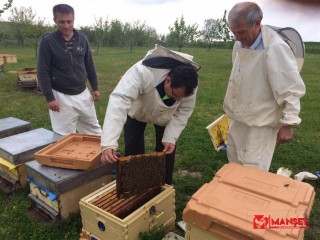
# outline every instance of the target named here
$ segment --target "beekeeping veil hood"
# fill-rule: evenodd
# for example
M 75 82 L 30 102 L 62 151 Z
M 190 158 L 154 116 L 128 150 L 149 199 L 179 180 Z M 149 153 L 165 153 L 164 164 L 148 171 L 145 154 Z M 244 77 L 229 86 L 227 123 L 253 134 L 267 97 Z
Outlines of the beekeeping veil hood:
M 287 43 L 293 52 L 295 57 L 296 57 L 297 62 L 299 71 L 300 72 L 303 66 L 304 62 L 305 53 L 305 49 L 303 41 L 300 35 L 295 29 L 290 27 L 286 27 L 282 28 L 268 25 L 268 27 L 269 27 L 278 33 L 283 40 Z
M 172 68 L 176 66 L 188 64 L 192 65 L 196 70 L 196 71 L 200 70 L 201 66 L 197 63 L 193 61 L 193 56 L 192 56 L 188 54 L 170 50 L 157 44 L 156 44 L 154 49 L 148 51 L 148 52 L 144 58 L 142 63 L 147 66 L 155 68 L 168 68 L 168 69 Z

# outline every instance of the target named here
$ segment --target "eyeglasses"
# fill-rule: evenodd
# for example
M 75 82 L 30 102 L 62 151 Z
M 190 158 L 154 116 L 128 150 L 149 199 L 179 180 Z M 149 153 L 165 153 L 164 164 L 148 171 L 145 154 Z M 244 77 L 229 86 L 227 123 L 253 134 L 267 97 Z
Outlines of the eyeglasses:
M 183 97 L 178 96 L 175 92 L 173 87 L 171 85 L 172 97 L 173 99 L 177 101 L 182 99 Z

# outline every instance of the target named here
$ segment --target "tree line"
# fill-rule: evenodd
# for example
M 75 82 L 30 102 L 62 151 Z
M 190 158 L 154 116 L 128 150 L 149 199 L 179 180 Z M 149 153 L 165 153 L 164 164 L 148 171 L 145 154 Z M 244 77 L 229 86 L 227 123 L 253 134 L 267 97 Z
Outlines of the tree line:
M 131 51 L 135 47 L 151 46 L 156 43 L 171 47 L 178 47 L 180 52 L 182 47 L 191 46 L 197 46 L 206 47 L 210 49 L 215 45 L 227 44 L 231 46 L 233 39 L 231 32 L 226 19 L 226 10 L 221 19 L 206 19 L 201 30 L 198 24 L 187 24 L 183 16 L 176 19 L 172 26 L 168 26 L 169 33 L 164 35 L 158 34 L 156 30 L 148 25 L 144 22 L 136 21 L 132 23 L 124 23 L 117 19 L 109 21 L 102 18 L 95 19 L 95 23 L 91 26 L 82 26 L 78 29 L 87 36 L 89 41 L 96 49 L 97 53 L 99 52 L 99 47 L 109 46 L 110 47 L 130 47 Z M 31 7 L 23 7 L 17 8 L 15 7 L 10 9 L 10 15 L 6 24 L 10 25 L 5 32 L 3 27 L 0 28 L 0 43 L 15 44 L 20 46 L 33 45 L 36 49 L 39 39 L 44 33 L 52 31 L 56 29 L 55 25 L 46 23 L 45 19 L 37 17 Z M 3 10 L 7 9 L 11 6 L 7 4 Z M 3 21 L 1 24 L 5 24 Z

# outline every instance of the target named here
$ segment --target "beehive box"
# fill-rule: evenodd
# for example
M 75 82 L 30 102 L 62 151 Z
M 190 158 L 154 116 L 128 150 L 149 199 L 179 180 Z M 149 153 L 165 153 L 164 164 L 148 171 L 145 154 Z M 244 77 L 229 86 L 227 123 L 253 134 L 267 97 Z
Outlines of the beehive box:
M 174 229 L 175 223 L 175 192 L 172 186 L 168 185 L 165 185 L 161 187 L 160 193 L 139 207 L 133 212 L 120 218 L 104 209 L 106 205 L 112 206 L 111 210 L 115 211 L 120 204 L 124 201 L 128 201 L 128 198 L 120 199 L 116 197 L 116 182 L 114 181 L 92 193 L 80 200 L 80 207 L 83 229 L 81 235 L 81 239 L 86 239 L 86 237 L 91 237 L 91 239 L 110 240 L 118 240 L 122 239 L 139 240 L 139 233 L 153 230 L 162 226 L 168 231 Z M 135 201 L 135 198 L 140 195 L 137 195 L 130 197 L 131 201 Z M 126 205 L 121 207 L 125 210 Z M 110 205 L 111 201 L 115 202 Z
M 315 192 L 312 186 L 306 183 L 300 182 L 293 179 L 257 169 L 232 163 L 223 166 L 216 174 L 212 181 L 202 186 L 191 198 L 183 212 L 183 218 L 186 222 L 186 239 L 191 240 L 224 239 L 238 240 L 239 239 L 247 240 L 260 239 L 272 240 L 287 239 L 303 239 L 304 231 L 306 227 L 306 221 L 310 214 L 315 197 Z
M 144 192 L 148 189 L 157 188 L 165 184 L 165 154 L 162 152 L 154 152 L 147 154 L 142 154 L 130 156 L 120 157 L 116 164 L 116 179 L 117 183 L 116 187 L 117 193 L 117 197 L 121 198 L 128 197 L 139 194 Z M 143 174 L 140 173 L 143 168 Z
M 6 160 L 15 165 L 27 162 L 34 159 L 33 156 L 35 152 L 44 147 L 55 142 L 62 137 L 62 136 L 51 131 L 43 128 L 36 129 L 17 134 L 0 139 L 0 157 Z
M 48 146 L 38 151 L 34 155 L 35 159 L 40 163 L 44 165 L 63 168 L 72 169 L 86 170 L 96 168 L 101 161 L 101 155 L 100 136 L 91 135 L 75 133 L 65 136 L 55 143 Z
M 112 176 L 112 171 L 115 167 L 114 164 L 104 165 L 100 165 L 94 169 L 85 171 L 81 170 L 75 170 L 52 167 L 39 164 L 36 160 L 26 163 L 26 172 L 27 178 L 30 183 L 30 192 L 29 197 L 34 205 L 54 220 L 59 219 L 65 219 L 72 213 L 79 211 L 79 203 L 80 199 L 107 184 L 111 182 Z
M 17 71 L 17 84 L 22 87 L 29 88 L 31 88 L 38 87 L 37 74 L 37 69 L 35 68 L 25 68 Z
M 227 140 L 227 136 L 231 119 L 224 114 L 217 119 L 206 127 L 206 130 L 207 128 L 211 140 L 215 150 L 218 151 L 220 151 L 226 144 Z
M 6 118 L 0 119 L 0 138 L 2 138 L 6 137 L 31 130 L 31 123 L 23 120 L 12 117 L 8 117 Z
M 11 193 L 16 190 L 26 186 L 26 172 L 24 164 L 14 165 L 0 157 L 0 187 L 4 192 L 8 194 Z
M 0 58 L 2 58 L 4 63 L 17 63 L 17 59 L 16 55 L 10 54 L 0 54 Z

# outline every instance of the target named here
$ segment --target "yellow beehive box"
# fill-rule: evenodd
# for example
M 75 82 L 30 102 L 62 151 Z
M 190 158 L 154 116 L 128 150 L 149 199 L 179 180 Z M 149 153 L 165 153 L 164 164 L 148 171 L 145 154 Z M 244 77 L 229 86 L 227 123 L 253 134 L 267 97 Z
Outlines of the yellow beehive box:
M 27 87 L 25 88 L 32 87 L 36 87 L 38 86 L 37 75 L 37 69 L 35 68 L 24 68 L 17 71 L 17 83 L 22 87 Z
M 207 129 L 209 134 L 215 150 L 217 151 L 221 151 L 219 150 L 224 147 L 227 141 L 227 136 L 229 127 L 231 120 L 231 119 L 224 114 L 224 115 L 221 116 L 205 128 Z
M 0 58 L 2 58 L 5 64 L 6 63 L 17 63 L 17 59 L 16 55 L 12 54 L 0 54 Z
M 114 181 L 80 200 L 80 208 L 83 228 L 81 236 L 81 239 L 86 239 L 87 237 L 91 237 L 91 239 L 108 240 L 121 240 L 125 239 L 132 240 L 139 240 L 139 233 L 153 230 L 164 226 L 166 233 L 175 228 L 175 192 L 172 186 L 168 185 L 161 186 L 161 191 L 154 197 L 135 210 L 135 211 L 123 218 L 120 218 L 103 209 L 103 207 L 95 203 L 97 199 L 105 198 L 111 192 L 116 190 L 116 182 Z M 117 208 L 119 206 L 115 204 L 112 208 Z M 122 199 L 117 202 L 126 201 Z
M 255 168 L 232 163 L 224 165 L 216 174 L 212 181 L 202 186 L 191 198 L 183 212 L 183 219 L 186 223 L 186 239 L 191 240 L 225 239 L 232 240 L 302 240 L 304 235 L 304 231 L 308 226 L 307 220 L 311 212 L 315 197 L 315 193 L 314 189 L 311 185 L 287 177 L 264 171 Z
M 7 188 L 6 192 L 11 192 L 22 187 L 26 187 L 26 171 L 25 166 L 26 165 L 22 164 L 15 165 L 11 163 L 0 157 L 0 178 L 1 178 L 8 182 L 11 186 L 12 187 Z
M 6 63 L 6 56 L 5 58 L 6 54 L 0 54 L 0 63 Z
M 30 194 L 34 196 L 29 196 L 29 198 L 34 199 L 34 197 L 40 199 L 37 201 L 41 201 L 49 207 L 50 207 L 55 210 L 57 217 L 59 214 L 59 208 L 58 195 L 57 197 L 56 195 L 54 199 L 51 199 L 47 191 L 43 190 L 43 189 L 41 186 L 37 185 L 34 183 L 30 182 L 29 184 L 30 188 Z M 63 194 L 61 194 L 62 198 L 63 199 Z M 59 201 L 61 202 L 61 200 Z

